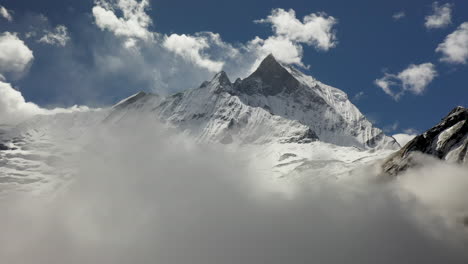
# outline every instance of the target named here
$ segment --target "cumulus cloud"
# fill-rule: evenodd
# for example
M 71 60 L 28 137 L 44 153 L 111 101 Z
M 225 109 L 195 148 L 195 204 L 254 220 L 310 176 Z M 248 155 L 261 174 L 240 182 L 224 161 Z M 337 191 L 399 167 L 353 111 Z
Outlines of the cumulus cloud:
M 432 14 L 425 17 L 425 27 L 429 29 L 443 28 L 451 24 L 452 23 L 451 18 L 452 9 L 452 5 L 448 3 L 440 6 L 438 2 L 434 2 L 433 5 L 433 12 Z
M 401 11 L 394 13 L 392 16 L 392 18 L 396 21 L 403 19 L 406 15 L 407 14 L 403 11 Z
M 102 30 L 107 30 L 124 39 L 126 47 L 134 47 L 138 40 L 148 41 L 153 39 L 153 33 L 149 32 L 149 27 L 152 23 L 150 16 L 145 12 L 149 7 L 149 0 L 143 0 L 139 1 L 135 0 L 117 0 L 116 2 L 112 2 L 104 0 L 96 0 L 95 5 L 92 10 L 96 25 Z M 118 17 L 117 12 L 121 12 L 122 16 Z
M 34 57 L 32 52 L 26 45 L 15 33 L 5 32 L 0 35 L 0 73 L 4 75 L 7 74 L 12 74 L 16 76 L 20 75 L 26 71 L 30 65 Z
M 250 41 L 247 45 L 248 49 L 256 55 L 257 60 L 252 67 L 253 69 L 257 67 L 261 60 L 269 54 L 273 54 L 277 60 L 283 63 L 290 64 L 295 64 L 300 66 L 304 66 L 303 62 L 302 64 L 303 49 L 301 45 L 294 42 L 289 39 L 282 36 L 271 36 L 265 40 L 258 37 Z
M 313 184 L 298 184 L 294 193 L 288 196 L 269 188 L 264 188 L 256 173 L 240 155 L 209 145 L 196 145 L 174 133 L 164 131 L 151 118 L 149 122 L 131 122 L 124 126 L 105 128 L 90 133 L 81 152 L 65 158 L 75 165 L 76 175 L 68 187 L 51 196 L 29 197 L 25 195 L 10 196 L 0 201 L 2 215 L 0 255 L 4 261 L 12 264 L 47 263 L 175 263 L 179 264 L 248 263 L 341 263 L 350 259 L 356 263 L 403 263 L 410 260 L 416 263 L 466 263 L 466 249 L 445 239 L 453 233 L 442 226 L 416 202 L 402 202 L 386 185 L 328 182 L 315 180 Z M 416 211 L 430 224 L 426 230 L 411 215 Z M 426 231 L 433 230 L 441 232 L 445 236 L 435 237 Z
M 210 59 L 208 55 L 207 55 L 202 52 L 210 47 L 210 43 L 212 43 L 208 37 L 203 35 L 193 36 L 183 34 L 181 35 L 176 34 L 172 34 L 166 37 L 164 41 L 163 46 L 170 51 L 201 67 L 213 72 L 219 72 L 223 67 L 224 63 L 220 61 L 215 61 Z M 213 35 L 215 34 L 209 36 L 215 36 L 216 40 L 220 42 L 217 43 L 224 43 L 219 39 L 219 35 Z
M 41 109 L 35 103 L 25 102 L 25 100 L 21 93 L 13 88 L 11 84 L 1 81 L 0 82 L 0 124 L 15 122 L 18 120 L 23 120 L 28 117 L 41 113 Z
M 156 32 L 151 32 L 149 28 L 152 22 L 146 11 L 149 7 L 149 2 L 145 0 L 140 1 L 134 0 L 120 0 L 112 2 L 102 0 L 94 2 L 93 13 L 97 26 L 102 30 L 112 31 L 115 36 L 123 38 L 125 42 L 124 48 L 135 47 L 138 40 L 155 40 L 139 44 L 137 51 L 151 57 L 148 53 L 152 48 L 153 52 L 157 50 L 167 53 L 164 57 L 173 57 L 182 58 L 201 69 L 211 72 L 217 72 L 223 69 L 229 71 L 232 78 L 244 77 L 255 69 L 264 57 L 271 53 L 281 62 L 287 64 L 293 64 L 303 67 L 307 67 L 302 63 L 303 51 L 302 45 L 314 46 L 317 50 L 327 51 L 337 44 L 334 27 L 337 23 L 337 19 L 324 13 L 313 13 L 304 17 L 302 21 L 296 18 L 294 10 L 275 9 L 267 18 L 255 21 L 259 23 L 267 23 L 272 25 L 274 34 L 264 39 L 257 37 L 245 43 L 239 43 L 231 44 L 223 41 L 220 35 L 212 32 L 199 32 L 192 34 L 173 34 L 167 35 Z M 162 69 L 161 74 L 153 74 L 159 80 L 165 77 Z M 171 58 L 166 64 L 180 60 L 175 58 Z M 117 12 L 123 12 L 123 17 L 117 17 Z M 140 18 L 145 23 L 135 23 Z M 168 86 L 164 82 L 162 86 Z
M 420 95 L 423 94 L 427 86 L 437 75 L 435 67 L 432 63 L 425 63 L 417 65 L 413 64 L 409 65 L 409 67 L 397 74 L 391 74 L 385 73 L 385 76 L 379 79 L 375 80 L 375 84 L 381 88 L 385 93 L 391 96 L 396 100 L 397 100 L 408 91 L 416 95 Z M 400 87 L 399 91 L 392 90 L 392 86 Z
M 29 118 L 35 115 L 47 115 L 59 113 L 67 113 L 77 111 L 89 111 L 90 109 L 85 106 L 73 106 L 69 108 L 60 108 L 48 109 L 42 108 L 35 104 L 31 102 L 27 102 L 21 93 L 21 92 L 13 88 L 10 83 L 5 82 L 5 80 L 0 78 L 0 124 L 16 124 Z
M 0 5 L 0 16 L 4 18 L 5 19 L 10 22 L 13 21 L 13 18 L 11 14 L 5 7 Z
M 50 45 L 54 45 L 64 47 L 70 39 L 67 27 L 63 25 L 58 25 L 51 31 L 46 31 L 44 35 L 38 40 L 38 42 L 45 43 Z
M 448 35 L 442 43 L 436 48 L 436 52 L 442 53 L 441 61 L 449 63 L 460 64 L 466 64 L 468 60 L 468 22 L 464 22 L 452 33 Z
M 259 23 L 270 23 L 272 26 L 277 36 L 281 36 L 294 42 L 300 43 L 304 43 L 308 45 L 313 46 L 317 49 L 326 51 L 336 46 L 336 36 L 333 27 L 337 24 L 337 19 L 324 13 L 312 13 L 304 17 L 302 22 L 296 18 L 296 12 L 292 9 L 287 11 L 283 9 L 280 8 L 272 10 L 271 14 L 265 19 L 256 20 Z
M 305 44 L 309 46 L 313 46 L 316 50 L 327 51 L 336 46 L 337 42 L 334 27 L 337 23 L 337 19 L 324 13 L 312 13 L 304 17 L 302 21 L 296 18 L 296 12 L 292 9 L 287 11 L 283 9 L 279 8 L 273 10 L 267 18 L 254 21 L 257 23 L 266 23 L 271 24 L 275 34 L 264 40 L 258 37 L 248 43 L 248 46 L 258 51 L 260 55 L 259 57 L 263 57 L 267 54 L 271 53 L 281 62 L 289 64 L 295 64 L 301 66 L 305 66 L 301 63 L 303 50 L 301 44 Z

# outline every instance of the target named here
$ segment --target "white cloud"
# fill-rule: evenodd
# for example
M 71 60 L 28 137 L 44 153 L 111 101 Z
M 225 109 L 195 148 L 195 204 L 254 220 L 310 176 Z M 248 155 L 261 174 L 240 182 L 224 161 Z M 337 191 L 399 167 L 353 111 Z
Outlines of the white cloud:
M 436 52 L 440 52 L 444 55 L 442 56 L 441 61 L 452 63 L 466 64 L 468 60 L 468 22 L 464 22 L 452 33 L 448 35 L 444 41 L 437 46 Z
M 393 137 L 399 144 L 399 145 L 403 147 L 404 146 L 410 141 L 416 137 L 416 135 L 414 134 L 409 134 L 399 133 L 401 134 L 397 134 L 393 135 Z
M 22 40 L 18 38 L 16 34 L 8 32 L 3 32 L 5 33 L 0 34 L 0 73 L 2 74 L 11 73 L 17 75 L 21 74 L 28 68 L 34 57 L 32 52 L 25 44 Z
M 404 11 L 400 11 L 398 12 L 393 14 L 392 17 L 395 21 L 399 20 L 405 17 L 406 15 Z
M 15 122 L 18 120 L 21 120 L 29 116 L 37 114 L 41 112 L 41 108 L 34 103 L 26 102 L 24 98 L 20 92 L 16 90 L 8 83 L 0 81 L 0 124 Z
M 451 19 L 452 5 L 448 3 L 440 6 L 438 2 L 434 2 L 433 5 L 433 12 L 432 14 L 425 17 L 425 27 L 429 29 L 442 28 L 446 27 L 452 23 Z
M 78 111 L 89 111 L 90 109 L 85 106 L 75 106 L 68 108 L 60 108 L 48 109 L 42 108 L 35 104 L 31 102 L 26 102 L 21 92 L 13 88 L 10 83 L 6 83 L 4 79 L 0 79 L 0 124 L 16 124 L 28 118 L 38 114 L 45 115 Z
M 335 47 L 337 43 L 334 27 L 337 23 L 337 19 L 324 13 L 312 13 L 304 17 L 302 22 L 296 18 L 295 10 L 290 9 L 289 11 L 280 8 L 272 10 L 271 14 L 265 19 L 256 20 L 255 23 L 267 23 L 271 24 L 275 34 L 269 37 L 265 40 L 257 37 L 248 43 L 247 47 L 257 52 L 258 59 L 254 65 L 258 64 L 260 59 L 271 53 L 280 61 L 287 64 L 294 64 L 305 67 L 302 62 L 303 49 L 301 44 L 305 44 L 313 47 L 318 50 L 327 51 L 331 48 Z
M 237 43 L 233 44 L 225 42 L 221 39 L 220 35 L 212 32 L 199 32 L 192 34 L 175 33 L 168 35 L 152 31 L 147 26 L 151 24 L 150 17 L 143 28 L 137 27 L 142 34 L 135 35 L 126 24 L 125 15 L 118 19 L 118 11 L 127 10 L 122 4 L 122 0 L 117 0 L 112 4 L 108 1 L 96 1 L 93 11 L 97 26 L 101 29 L 114 32 L 108 36 L 124 39 L 125 43 L 121 45 L 118 41 L 117 53 L 132 51 L 131 60 L 139 66 L 144 65 L 145 69 L 139 69 L 137 76 L 141 77 L 140 72 L 145 74 L 144 79 L 158 79 L 154 87 L 168 87 L 175 79 L 174 66 L 182 67 L 196 77 L 195 82 L 206 79 L 208 74 L 222 70 L 226 70 L 233 79 L 239 77 L 243 78 L 252 72 L 265 56 L 271 53 L 281 62 L 285 64 L 294 64 L 306 68 L 302 61 L 304 44 L 312 46 L 319 50 L 327 50 L 337 45 L 333 27 L 337 23 L 336 19 L 323 13 L 310 14 L 301 21 L 295 18 L 295 14 L 293 10 L 287 12 L 281 9 L 273 10 L 271 15 L 267 18 L 256 22 L 272 23 L 274 34 L 265 38 L 256 37 L 245 43 Z M 145 11 L 149 6 L 149 2 L 142 1 L 141 16 L 147 17 Z M 119 71 L 125 68 L 135 67 L 135 64 L 119 63 Z M 128 47 L 135 47 L 138 43 L 138 53 Z M 136 0 L 127 0 L 126 3 L 137 4 Z M 156 64 L 164 65 L 164 69 L 156 68 Z M 104 59 L 114 57 L 105 55 L 99 56 Z M 153 41 L 139 41 L 148 38 Z M 157 61 L 153 60 L 157 56 Z
M 432 63 L 424 63 L 418 65 L 412 64 L 407 68 L 401 72 L 397 74 L 390 74 L 386 73 L 385 76 L 379 79 L 375 80 L 375 84 L 380 87 L 383 91 L 397 100 L 407 91 L 408 91 L 416 95 L 421 95 L 425 90 L 427 86 L 437 75 L 435 67 Z M 400 91 L 396 92 L 391 89 L 392 86 L 397 86 L 401 87 Z
M 317 49 L 326 51 L 336 46 L 336 37 L 333 28 L 337 21 L 334 17 L 326 15 L 325 13 L 312 13 L 304 17 L 302 22 L 296 18 L 296 13 L 292 8 L 289 11 L 279 8 L 272 10 L 271 14 L 265 19 L 257 20 L 258 23 L 271 23 L 276 35 L 297 43 L 304 43 L 308 45 L 313 46 Z
M 5 7 L 0 5 L 0 16 L 9 21 L 9 22 L 13 21 L 13 18 L 11 14 Z
M 275 56 L 275 58 L 283 63 L 290 64 L 294 64 L 304 66 L 302 62 L 303 49 L 302 46 L 282 36 L 273 36 L 264 40 L 258 37 L 250 41 L 247 45 L 248 49 L 256 53 L 257 61 L 254 66 L 255 68 L 264 57 L 271 53 Z
M 96 5 L 91 9 L 97 26 L 102 30 L 107 30 L 119 37 L 124 38 L 126 47 L 133 47 L 138 40 L 148 41 L 153 39 L 153 34 L 147 29 L 153 22 L 146 12 L 146 9 L 149 8 L 149 0 L 143 0 L 139 1 L 135 0 L 118 0 L 114 4 L 105 0 L 95 0 Z M 122 17 L 116 16 L 116 11 L 122 12 Z
M 68 32 L 68 29 L 63 25 L 59 25 L 52 31 L 46 31 L 44 36 L 41 37 L 38 41 L 42 43 L 51 44 L 49 45 L 65 46 L 70 39 Z
M 318 50 L 326 51 L 333 47 L 337 44 L 335 33 L 333 28 L 337 21 L 334 17 L 321 13 L 313 13 L 305 16 L 302 21 L 296 18 L 295 10 L 274 9 L 266 19 L 256 20 L 255 23 L 268 23 L 272 25 L 274 34 L 264 39 L 257 36 L 253 39 L 245 44 L 240 44 L 238 49 L 222 41 L 218 34 L 207 32 L 202 32 L 206 35 L 201 35 L 198 33 L 194 35 L 178 34 L 174 34 L 164 37 L 164 41 L 163 46 L 169 50 L 202 67 L 212 71 L 218 71 L 222 69 L 224 64 L 228 63 L 228 58 L 221 58 L 224 56 L 215 56 L 224 60 L 219 60 L 210 59 L 211 52 L 209 51 L 213 46 L 222 48 L 230 53 L 239 55 L 250 62 L 253 57 L 253 62 L 250 71 L 256 68 L 262 59 L 266 56 L 271 53 L 281 62 L 287 64 L 294 64 L 302 67 L 306 66 L 302 63 L 303 51 L 303 44 L 315 47 Z M 219 37 L 213 38 L 205 34 L 210 34 Z
M 201 67 L 213 72 L 217 72 L 221 70 L 224 64 L 223 62 L 211 60 L 207 55 L 202 52 L 210 47 L 209 41 L 206 37 L 202 36 L 192 36 L 183 34 L 181 35 L 176 34 L 172 34 L 166 37 L 165 38 L 163 45 L 165 48 Z
M 398 78 L 402 81 L 404 89 L 412 92 L 413 93 L 418 95 L 423 93 L 426 87 L 434 78 L 438 74 L 435 70 L 435 66 L 431 63 L 423 63 L 425 64 L 416 65 L 412 64 L 406 69 L 398 74 Z

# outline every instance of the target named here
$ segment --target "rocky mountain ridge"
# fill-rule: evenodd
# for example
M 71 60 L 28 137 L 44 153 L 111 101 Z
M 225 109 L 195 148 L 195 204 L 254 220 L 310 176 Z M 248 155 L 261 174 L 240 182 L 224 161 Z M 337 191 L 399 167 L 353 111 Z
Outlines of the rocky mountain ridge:
M 396 175 L 405 170 L 411 167 L 419 166 L 418 161 L 414 157 L 415 153 L 420 153 L 428 155 L 450 162 L 463 164 L 468 162 L 468 109 L 460 106 L 455 108 L 435 126 L 422 134 L 416 137 L 405 145 L 397 152 L 390 157 L 383 165 L 383 171 L 391 175 Z

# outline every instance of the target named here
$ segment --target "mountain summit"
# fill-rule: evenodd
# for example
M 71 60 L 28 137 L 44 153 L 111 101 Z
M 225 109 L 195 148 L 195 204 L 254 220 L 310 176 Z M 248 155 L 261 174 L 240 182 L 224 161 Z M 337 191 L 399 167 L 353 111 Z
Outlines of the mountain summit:
M 362 149 L 375 148 L 386 148 L 395 149 L 400 147 L 393 138 L 387 136 L 379 129 L 374 127 L 348 99 L 347 95 L 342 91 L 322 83 L 292 67 L 283 65 L 270 54 L 265 58 L 251 75 L 244 79 L 239 79 L 232 83 L 224 71 L 216 74 L 212 80 L 204 82 L 199 88 L 191 89 L 163 98 L 152 96 L 152 100 L 148 99 L 149 95 L 132 97 L 126 102 L 120 102 L 121 107 L 114 109 L 113 116 L 124 116 L 123 112 L 151 112 L 160 119 L 191 134 L 198 139 L 226 143 L 236 142 L 243 143 L 292 142 L 304 143 L 318 140 L 342 146 L 354 146 Z
M 285 89 L 292 91 L 296 90 L 300 85 L 299 81 L 294 78 L 283 66 L 279 64 L 271 53 L 262 61 L 256 71 L 237 85 L 236 89 L 250 95 L 257 93 L 265 95 L 275 95 L 285 91 Z

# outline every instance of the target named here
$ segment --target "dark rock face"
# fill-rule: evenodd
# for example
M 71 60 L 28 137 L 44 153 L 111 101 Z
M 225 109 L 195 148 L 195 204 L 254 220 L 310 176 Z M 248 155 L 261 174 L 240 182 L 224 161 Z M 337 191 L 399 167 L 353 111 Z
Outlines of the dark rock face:
M 464 163 L 468 162 L 468 109 L 459 106 L 455 108 L 438 124 L 424 133 L 418 136 L 409 142 L 400 150 L 389 158 L 383 165 L 383 171 L 391 175 L 396 175 L 400 172 L 405 170 L 410 167 L 417 166 L 417 163 L 411 155 L 416 152 L 426 154 L 436 157 L 442 160 L 448 160 L 453 162 Z
M 235 90 L 245 93 L 249 95 L 255 94 L 270 95 L 276 95 L 286 90 L 290 91 L 294 91 L 299 88 L 300 84 L 286 69 L 277 62 L 273 55 L 270 54 L 263 60 L 257 70 L 244 80 L 235 82 Z

